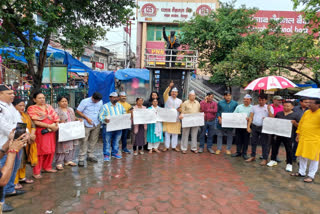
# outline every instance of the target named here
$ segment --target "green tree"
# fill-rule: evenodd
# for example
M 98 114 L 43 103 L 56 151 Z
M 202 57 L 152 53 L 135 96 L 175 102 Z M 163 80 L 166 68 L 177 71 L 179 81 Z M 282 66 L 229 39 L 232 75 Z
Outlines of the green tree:
M 269 75 L 285 75 L 295 80 L 307 79 L 315 83 L 320 87 L 320 82 L 318 78 L 320 62 L 319 64 L 320 49 L 319 45 L 315 43 L 313 36 L 308 34 L 295 34 L 291 36 L 284 35 L 281 31 L 281 27 L 275 23 L 270 23 L 270 28 L 259 33 L 259 32 L 251 34 L 245 37 L 245 41 L 233 50 L 232 53 L 227 56 L 225 60 L 213 67 L 213 82 L 224 82 L 227 86 L 236 85 L 245 86 L 251 81 L 259 77 Z
M 112 1 L 98 0 L 27 0 L 0 0 L 0 17 L 3 21 L 0 31 L 0 46 L 24 47 L 24 55 L 27 60 L 26 70 L 28 74 L 32 76 L 33 80 L 33 87 L 32 96 L 34 91 L 41 87 L 42 74 L 47 58 L 47 48 L 52 35 L 56 35 L 58 41 L 62 44 L 64 48 L 71 48 L 74 55 L 79 57 L 83 52 L 85 46 L 92 44 L 96 40 L 103 38 L 106 32 L 103 27 L 113 27 L 118 26 L 126 21 L 128 17 L 132 15 L 132 10 L 135 6 L 135 2 L 131 0 L 116 0 Z M 37 24 L 34 18 L 37 15 L 41 16 L 42 24 Z M 42 41 L 34 41 L 34 35 L 44 39 Z M 36 50 L 39 50 L 39 55 L 36 61 L 35 54 Z
M 232 51 L 235 48 L 244 41 L 244 37 L 242 35 L 246 34 L 250 31 L 249 27 L 255 24 L 254 20 L 250 17 L 258 10 L 254 9 L 250 9 L 243 7 L 239 9 L 234 9 L 234 2 L 229 3 L 222 3 L 218 9 L 207 16 L 197 16 L 189 21 L 187 22 L 181 23 L 182 28 L 181 33 L 183 36 L 182 43 L 189 44 L 190 48 L 199 51 L 199 67 L 207 71 L 211 72 L 213 67 L 214 66 L 225 59 Z

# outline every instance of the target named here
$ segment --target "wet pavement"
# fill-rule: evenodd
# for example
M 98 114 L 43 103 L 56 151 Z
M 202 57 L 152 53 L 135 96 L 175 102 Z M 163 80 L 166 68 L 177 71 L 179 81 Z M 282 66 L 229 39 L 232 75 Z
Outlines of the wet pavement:
M 111 163 L 103 163 L 102 154 L 98 152 L 100 161 L 96 164 L 89 163 L 87 167 L 82 168 L 74 167 L 67 167 L 64 171 L 53 174 L 43 174 L 43 178 L 30 185 L 25 185 L 26 194 L 6 199 L 16 210 L 10 214 L 48 213 L 91 214 L 125 214 L 172 213 L 176 214 L 195 213 L 212 214 L 216 213 L 227 214 L 232 213 L 247 214 L 279 213 L 283 214 L 300 213 L 320 213 L 320 177 L 318 172 L 315 183 L 309 184 L 303 183 L 302 179 L 292 177 L 284 170 L 285 166 L 284 160 L 278 166 L 271 168 L 259 166 L 259 161 L 252 163 L 245 163 L 242 158 L 233 158 L 224 154 L 214 155 L 208 153 L 196 154 L 190 152 L 186 155 L 172 151 L 140 155 L 136 156 L 126 155 L 120 160 L 113 159 Z M 283 148 L 281 148 L 280 159 L 285 160 Z M 100 144 L 96 151 L 102 151 L 102 145 Z M 297 169 L 296 163 L 293 170 Z

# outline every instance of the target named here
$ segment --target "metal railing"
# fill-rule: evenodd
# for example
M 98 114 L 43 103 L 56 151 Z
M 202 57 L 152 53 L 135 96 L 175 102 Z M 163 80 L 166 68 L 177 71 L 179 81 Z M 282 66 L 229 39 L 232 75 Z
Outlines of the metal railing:
M 55 108 L 58 107 L 57 100 L 60 94 L 61 95 L 67 96 L 69 99 L 69 107 L 74 108 L 76 108 L 84 98 L 86 98 L 88 93 L 88 89 L 84 88 L 78 89 L 53 88 L 52 100 L 52 103 L 51 100 L 51 89 L 49 88 L 47 89 L 41 89 L 42 93 L 45 95 L 46 99 L 46 103 L 51 105 Z M 22 98 L 23 100 L 28 101 L 30 96 L 31 90 L 16 90 L 16 97 Z
M 218 102 L 219 101 L 223 99 L 223 96 L 220 94 L 216 92 L 209 87 L 202 83 L 201 81 L 194 79 L 191 78 L 189 84 L 189 91 L 192 90 L 194 90 L 197 98 L 199 100 L 203 100 L 208 92 L 212 92 L 214 95 L 214 101 Z
M 198 56 L 198 51 L 194 50 L 184 50 L 162 49 L 146 48 L 145 53 L 145 66 L 148 67 L 154 67 L 163 66 L 173 68 L 181 68 L 192 69 L 196 69 Z M 178 52 L 176 53 L 173 52 Z

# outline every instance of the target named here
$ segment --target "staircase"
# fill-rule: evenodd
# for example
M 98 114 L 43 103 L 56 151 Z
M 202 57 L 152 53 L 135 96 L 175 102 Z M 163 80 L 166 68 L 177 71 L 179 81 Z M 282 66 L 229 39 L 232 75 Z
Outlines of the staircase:
M 205 97 L 207 93 L 212 92 L 214 95 L 214 101 L 217 102 L 223 99 L 223 95 L 220 94 L 216 92 L 212 89 L 198 80 L 191 77 L 189 85 L 189 89 L 188 91 L 194 90 L 196 95 L 196 98 L 199 100 L 204 100 Z

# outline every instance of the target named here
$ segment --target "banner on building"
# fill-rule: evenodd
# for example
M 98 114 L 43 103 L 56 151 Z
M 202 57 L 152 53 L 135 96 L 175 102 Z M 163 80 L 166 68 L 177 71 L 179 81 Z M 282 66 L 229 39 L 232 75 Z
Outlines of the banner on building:
M 99 62 L 95 62 L 95 68 L 102 69 L 104 69 L 104 64 Z
M 254 28 L 260 31 L 267 29 L 269 24 L 270 20 L 277 20 L 275 21 L 281 20 L 280 24 L 282 28 L 282 32 L 288 35 L 290 35 L 294 33 L 306 33 L 311 34 L 312 30 L 304 25 L 309 24 L 304 20 L 303 15 L 303 13 L 294 11 L 268 11 L 260 10 L 254 15 L 253 16 L 256 21 L 256 26 L 254 26 Z
M 168 23 L 186 21 L 190 19 L 197 14 L 200 15 L 208 15 L 212 11 L 216 9 L 216 3 L 210 2 L 193 3 L 187 2 L 149 2 L 139 1 L 138 4 L 139 8 L 138 13 L 138 22 L 147 22 Z

